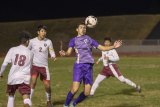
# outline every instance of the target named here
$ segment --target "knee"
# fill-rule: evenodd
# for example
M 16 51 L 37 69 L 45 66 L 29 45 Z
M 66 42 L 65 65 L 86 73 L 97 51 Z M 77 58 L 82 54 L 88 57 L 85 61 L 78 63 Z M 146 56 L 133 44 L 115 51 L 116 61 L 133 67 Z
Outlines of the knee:
M 90 95 L 90 91 L 85 91 L 84 94 L 85 96 L 89 96 Z
M 32 82 L 31 84 L 31 88 L 34 89 L 36 85 L 36 82 Z
M 28 98 L 26 99 L 24 99 L 23 103 L 24 101 L 24 105 L 29 105 L 29 107 L 33 106 L 32 105 L 32 103 L 30 99 Z
M 71 91 L 72 93 L 73 94 L 77 93 L 78 89 L 77 87 L 72 87 Z
M 46 80 L 43 80 L 43 84 L 44 82 L 45 87 L 49 89 L 51 86 L 50 85 L 50 81 Z
M 118 78 L 122 83 L 126 83 L 126 81 L 124 77 L 120 77 Z
M 51 86 L 49 84 L 45 84 L 45 88 L 47 92 L 51 93 Z
M 99 85 L 99 83 L 97 82 L 93 82 L 95 83 L 91 86 L 94 87 L 98 87 Z
M 31 88 L 35 88 L 36 84 L 36 81 L 33 81 L 32 79 L 31 84 Z

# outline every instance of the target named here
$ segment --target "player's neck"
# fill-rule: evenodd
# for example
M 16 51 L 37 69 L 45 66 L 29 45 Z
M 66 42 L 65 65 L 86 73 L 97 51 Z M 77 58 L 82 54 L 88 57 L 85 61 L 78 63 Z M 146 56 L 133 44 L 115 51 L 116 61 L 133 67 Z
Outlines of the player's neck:
M 76 36 L 79 37 L 84 36 L 84 33 L 83 35 L 79 34 Z
M 21 46 L 28 47 L 28 45 L 26 44 L 20 44 L 23 45 Z
M 39 37 L 41 36 L 36 37 L 39 39 L 37 40 L 41 40 L 39 41 L 46 39 L 44 38 Z

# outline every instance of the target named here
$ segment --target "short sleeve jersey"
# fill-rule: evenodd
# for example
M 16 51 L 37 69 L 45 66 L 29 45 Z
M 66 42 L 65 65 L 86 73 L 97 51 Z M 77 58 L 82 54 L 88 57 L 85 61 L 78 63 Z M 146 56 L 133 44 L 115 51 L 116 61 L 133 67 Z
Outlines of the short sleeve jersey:
M 9 50 L 5 58 L 3 63 L 11 63 L 12 65 L 10 69 L 10 71 L 8 77 L 8 84 L 11 85 L 24 83 L 29 84 L 30 82 L 30 71 L 32 64 L 33 57 L 33 53 L 26 47 L 22 45 L 19 46 L 15 47 L 14 47 Z
M 76 55 L 76 63 L 94 63 L 94 60 L 92 54 L 92 47 L 93 47 L 97 48 L 99 44 L 93 39 L 87 35 L 85 35 L 78 37 L 79 36 L 72 38 L 74 39 L 71 39 L 69 43 L 69 47 L 71 47 L 75 49 Z

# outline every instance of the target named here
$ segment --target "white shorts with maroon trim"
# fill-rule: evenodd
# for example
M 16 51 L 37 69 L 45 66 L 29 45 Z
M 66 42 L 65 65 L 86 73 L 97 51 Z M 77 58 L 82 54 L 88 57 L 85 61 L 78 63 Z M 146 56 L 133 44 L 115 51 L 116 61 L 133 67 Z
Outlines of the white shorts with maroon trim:
M 108 66 L 104 66 L 101 72 L 100 73 L 100 74 L 105 76 L 108 77 L 112 76 L 113 77 L 118 77 L 122 75 L 118 68 L 119 67 L 115 64 L 109 64 Z

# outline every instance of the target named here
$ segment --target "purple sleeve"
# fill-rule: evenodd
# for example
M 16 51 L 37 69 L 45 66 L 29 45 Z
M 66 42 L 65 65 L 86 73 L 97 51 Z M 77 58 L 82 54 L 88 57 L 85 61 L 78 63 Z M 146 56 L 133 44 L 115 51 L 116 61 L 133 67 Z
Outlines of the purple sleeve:
M 93 39 L 91 39 L 91 46 L 95 47 L 96 49 L 98 47 L 99 43 Z
M 70 40 L 68 47 L 72 47 L 72 49 L 75 45 L 75 38 L 74 38 Z

